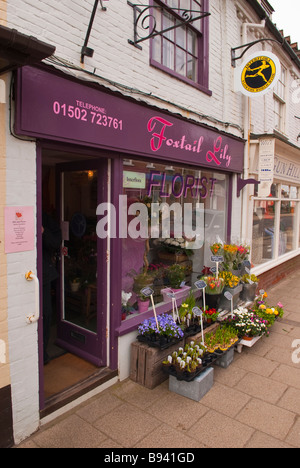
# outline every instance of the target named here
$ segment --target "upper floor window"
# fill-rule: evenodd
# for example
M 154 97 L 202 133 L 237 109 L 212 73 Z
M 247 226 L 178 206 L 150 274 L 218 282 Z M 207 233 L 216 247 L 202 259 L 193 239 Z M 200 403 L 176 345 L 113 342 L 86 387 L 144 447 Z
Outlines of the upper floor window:
M 201 13 L 208 12 L 209 8 L 209 0 L 157 0 L 153 2 L 153 14 L 155 17 L 158 31 L 166 31 L 161 34 L 154 37 L 151 42 L 151 65 L 161 69 L 194 86 L 210 94 L 208 87 L 208 16 L 185 25 L 181 21 L 185 11 L 191 12 L 194 17 L 200 17 Z
M 274 91 L 274 104 L 275 126 L 274 124 L 275 129 L 283 133 L 285 132 L 286 122 L 286 99 L 287 77 L 287 70 L 282 64 L 281 69 L 281 75 L 277 84 Z

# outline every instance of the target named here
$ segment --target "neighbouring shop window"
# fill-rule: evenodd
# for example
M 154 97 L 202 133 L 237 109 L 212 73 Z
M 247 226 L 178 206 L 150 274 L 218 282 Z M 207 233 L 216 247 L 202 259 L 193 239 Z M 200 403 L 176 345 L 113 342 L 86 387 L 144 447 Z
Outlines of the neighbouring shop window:
M 175 283 L 179 280 L 178 287 L 183 283 L 187 286 L 193 287 L 194 283 L 201 274 L 205 266 L 211 266 L 211 256 L 210 245 L 219 238 L 225 240 L 227 236 L 228 189 L 229 181 L 228 175 L 200 169 L 198 170 L 163 164 L 124 160 L 123 175 L 123 195 L 128 211 L 127 223 L 128 231 L 130 223 L 134 223 L 137 215 L 135 203 L 144 203 L 150 215 L 152 203 L 165 204 L 167 208 L 159 211 L 156 228 L 151 230 L 149 225 L 149 239 L 141 238 L 134 239 L 128 234 L 122 241 L 122 301 L 125 309 L 124 313 L 128 312 L 127 319 L 136 315 L 138 310 L 146 312 L 151 305 L 145 300 L 146 304 L 141 304 L 143 298 L 140 292 L 143 287 L 151 286 L 154 291 L 154 299 L 156 304 L 163 304 L 167 298 L 162 290 L 171 286 L 169 268 L 175 265 L 185 268 L 183 276 L 174 266 Z M 180 227 L 172 212 L 167 210 L 175 204 L 182 216 L 181 235 L 175 234 Z M 187 204 L 192 213 L 192 221 L 190 226 L 189 217 L 184 215 Z M 194 239 L 190 238 L 189 228 L 196 232 L 200 226 L 200 235 L 196 234 Z M 169 236 L 163 235 L 162 228 L 169 224 L 170 230 Z M 196 236 L 198 244 L 194 244 Z M 176 289 L 174 282 L 172 287 Z
M 254 205 L 252 243 L 252 261 L 255 266 L 262 264 L 280 257 L 299 248 L 299 231 L 300 221 L 299 217 L 300 209 L 300 196 L 299 188 L 295 186 L 279 184 L 272 185 L 270 196 L 266 199 L 254 198 Z
M 204 46 L 206 31 L 205 25 L 207 24 L 208 18 L 203 18 L 187 25 L 183 25 L 157 36 L 152 39 L 152 43 L 151 64 L 159 68 L 172 74 L 185 81 L 208 88 L 208 80 L 207 75 L 208 63 L 207 65 L 208 58 L 204 51 Z M 207 1 L 198 2 L 197 0 L 167 0 L 161 1 L 159 0 L 153 3 L 156 6 L 161 6 L 166 8 L 154 8 L 153 11 L 158 30 L 165 30 L 178 24 L 185 10 L 194 10 L 193 17 L 199 16 L 203 12 L 208 10 Z

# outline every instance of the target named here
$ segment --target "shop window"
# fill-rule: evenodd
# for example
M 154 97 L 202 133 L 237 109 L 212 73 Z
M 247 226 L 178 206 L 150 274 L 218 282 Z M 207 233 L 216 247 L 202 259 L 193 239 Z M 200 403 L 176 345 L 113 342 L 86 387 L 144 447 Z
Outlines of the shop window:
M 300 221 L 299 216 L 300 210 L 299 188 L 295 186 L 274 184 L 271 189 L 271 195 L 266 199 L 255 198 L 254 203 L 253 228 L 252 237 L 252 263 L 257 266 L 280 257 L 288 253 L 298 250 L 299 246 L 298 242 Z
M 205 52 L 205 42 L 207 39 L 207 25 L 208 19 L 207 17 L 191 23 L 187 25 L 183 25 L 157 36 L 152 39 L 151 59 L 151 64 L 187 82 L 204 90 L 208 91 L 208 58 Z M 154 5 L 165 6 L 165 8 L 154 8 L 155 19 L 158 30 L 165 30 L 173 27 L 178 24 L 184 9 L 190 10 L 194 10 L 193 16 L 196 16 L 208 11 L 208 1 L 199 2 L 196 0 L 157 0 Z
M 141 304 L 141 299 L 146 299 L 139 293 L 143 288 L 149 286 L 154 290 L 154 300 L 157 305 L 163 305 L 167 299 L 162 290 L 170 286 L 169 268 L 173 265 L 178 265 L 184 269 L 184 276 L 179 280 L 181 284 L 195 289 L 194 284 L 202 273 L 204 266 L 211 266 L 211 257 L 210 244 L 214 242 L 219 238 L 223 240 L 227 239 L 227 225 L 228 191 L 229 177 L 224 174 L 212 172 L 208 170 L 197 170 L 170 165 L 124 160 L 124 167 L 123 194 L 128 213 L 127 222 L 127 234 L 122 241 L 122 293 L 124 309 L 123 319 L 129 319 L 138 314 L 139 306 L 141 311 L 147 311 L 151 304 Z M 141 210 L 136 203 L 145 204 L 150 221 L 147 229 L 149 238 L 131 236 L 130 224 L 135 225 Z M 150 218 L 152 204 L 160 204 L 159 214 Z M 188 218 L 188 212 L 192 212 L 192 218 Z

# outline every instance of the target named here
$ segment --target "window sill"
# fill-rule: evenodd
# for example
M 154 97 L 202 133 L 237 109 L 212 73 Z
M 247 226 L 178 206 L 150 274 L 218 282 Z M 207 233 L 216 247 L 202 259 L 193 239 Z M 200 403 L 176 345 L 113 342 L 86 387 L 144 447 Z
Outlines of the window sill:
M 150 65 L 155 68 L 167 74 L 173 78 L 177 79 L 191 86 L 208 95 L 208 96 L 212 96 L 212 92 L 208 88 L 185 77 L 180 75 L 175 72 L 152 59 L 150 59 Z
M 300 249 L 293 251 L 283 255 L 278 258 L 274 260 L 272 260 L 261 265 L 254 267 L 251 271 L 254 275 L 258 276 L 274 268 L 299 255 L 300 255 Z

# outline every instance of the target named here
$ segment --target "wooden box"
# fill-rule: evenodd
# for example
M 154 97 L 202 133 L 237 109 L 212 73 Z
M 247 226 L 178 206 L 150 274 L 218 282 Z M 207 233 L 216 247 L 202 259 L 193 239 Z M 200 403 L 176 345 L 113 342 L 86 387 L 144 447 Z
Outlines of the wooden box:
M 169 377 L 163 370 L 162 362 L 167 359 L 167 357 L 175 351 L 177 351 L 179 347 L 184 347 L 184 339 L 182 341 L 165 350 L 161 350 L 157 348 L 151 348 L 146 344 L 138 342 L 131 343 L 131 356 L 130 379 L 139 384 L 149 389 L 153 389 L 168 379 Z

